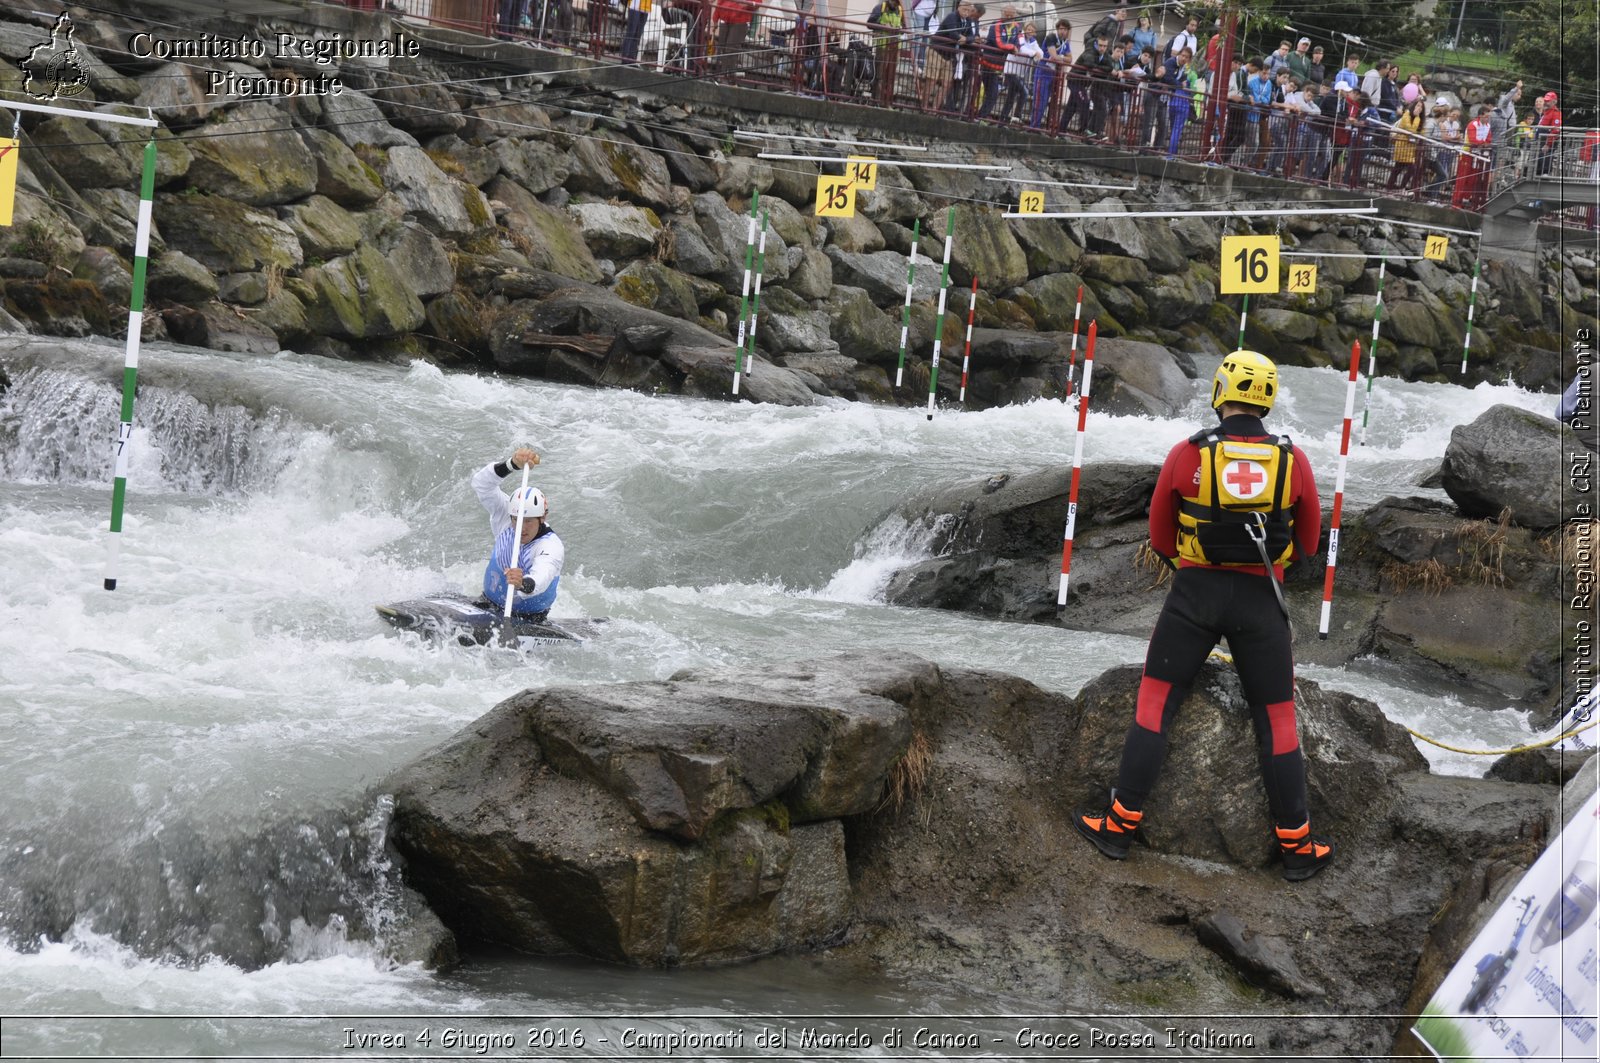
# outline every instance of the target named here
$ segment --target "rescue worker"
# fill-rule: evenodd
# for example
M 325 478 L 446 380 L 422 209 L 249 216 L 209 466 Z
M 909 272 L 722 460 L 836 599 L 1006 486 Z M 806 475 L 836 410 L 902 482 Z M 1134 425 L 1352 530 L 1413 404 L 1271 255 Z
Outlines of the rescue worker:
M 512 472 L 539 465 L 539 454 L 528 448 L 518 448 L 508 461 L 488 464 L 472 475 L 471 485 L 489 515 L 494 545 L 483 576 L 483 596 L 503 612 L 508 582 L 518 588 L 513 604 L 513 615 L 542 622 L 555 601 L 564 560 L 564 544 L 547 522 L 550 505 L 545 495 L 532 485 L 514 491 L 509 500 L 498 484 Z M 512 539 L 516 535 L 518 514 L 522 517 L 520 547 L 512 558 Z
M 1224 358 L 1214 377 L 1212 403 L 1221 423 L 1176 445 L 1165 459 L 1150 507 L 1150 543 L 1177 570 L 1148 648 L 1133 721 L 1126 735 L 1117 783 L 1106 809 L 1075 811 L 1074 826 L 1108 858 L 1125 859 L 1161 770 L 1168 728 L 1212 648 L 1226 636 L 1252 717 L 1284 878 L 1293 881 L 1309 878 L 1331 862 L 1333 843 L 1310 832 L 1304 763 L 1296 728 L 1291 628 L 1280 588 L 1284 564 L 1317 551 L 1322 513 L 1311 468 L 1304 454 L 1286 438 L 1270 435 L 1261 421 L 1277 399 L 1278 375 L 1274 363 L 1259 353 L 1240 350 Z

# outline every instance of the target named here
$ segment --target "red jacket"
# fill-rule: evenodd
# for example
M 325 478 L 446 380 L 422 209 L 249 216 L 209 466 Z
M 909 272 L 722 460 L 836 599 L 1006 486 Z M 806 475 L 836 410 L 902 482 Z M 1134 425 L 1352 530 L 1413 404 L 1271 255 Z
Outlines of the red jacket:
M 1580 150 L 1579 156 L 1581 161 L 1592 163 L 1600 160 L 1600 129 L 1592 129 L 1587 133 Z
M 752 22 L 756 5 L 745 0 L 717 0 L 714 12 L 716 20 L 724 22 L 748 24 Z
M 1149 526 L 1151 543 L 1156 552 L 1167 558 L 1177 558 L 1178 513 L 1184 491 L 1194 491 L 1199 483 L 1201 450 L 1198 445 L 1186 439 L 1172 448 L 1164 462 L 1150 505 Z M 1321 532 L 1321 507 L 1310 463 L 1299 447 L 1294 445 L 1291 479 L 1286 486 L 1294 524 L 1295 558 L 1309 557 L 1318 550 Z M 1210 567 L 1231 569 L 1265 575 L 1265 566 L 1200 566 L 1186 560 L 1179 560 L 1180 567 Z M 1269 436 L 1230 435 L 1224 438 L 1253 442 L 1265 441 Z M 1275 566 L 1278 577 L 1282 576 L 1281 567 Z
M 1554 143 L 1560 132 L 1562 124 L 1562 115 L 1560 109 L 1555 106 L 1549 106 L 1542 114 L 1538 123 L 1540 128 L 1546 130 L 1544 141 L 1547 145 Z

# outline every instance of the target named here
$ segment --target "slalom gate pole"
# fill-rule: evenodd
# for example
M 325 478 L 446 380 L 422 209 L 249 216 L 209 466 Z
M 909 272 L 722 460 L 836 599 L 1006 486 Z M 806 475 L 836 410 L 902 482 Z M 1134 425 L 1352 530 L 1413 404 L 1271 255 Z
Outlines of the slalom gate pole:
M 1473 277 L 1470 288 L 1469 305 L 1466 323 L 1463 352 L 1460 371 L 1463 375 L 1467 372 L 1476 299 L 1481 269 L 1481 245 L 1475 263 Z
M 143 152 L 140 199 L 137 218 L 122 396 L 114 458 L 114 476 L 108 560 L 103 580 L 104 590 L 115 590 L 117 586 L 121 539 L 131 447 L 147 268 L 149 238 L 151 229 L 157 156 L 156 142 L 153 133 Z
M 1077 290 L 1077 298 L 1074 317 L 1071 345 L 1069 356 L 1069 367 L 1066 396 L 1069 400 L 1073 394 L 1073 388 L 1075 377 L 1077 348 L 1078 348 L 1079 325 L 1081 316 L 1083 289 L 1081 283 Z
M 931 421 L 934 416 L 938 369 L 941 350 L 949 280 L 949 266 L 953 243 L 954 207 L 950 207 L 948 211 L 941 280 L 931 364 L 927 414 L 927 419 Z
M 509 568 L 519 568 L 518 562 L 520 558 L 521 538 L 524 522 L 524 514 L 519 506 L 514 526 L 514 532 L 510 547 Z M 508 580 L 506 590 L 504 613 L 504 618 L 511 618 L 517 588 Z M 531 466 L 526 464 L 522 468 L 521 490 L 525 492 L 528 486 Z
M 760 300 L 764 271 L 765 246 L 767 233 L 767 213 L 763 210 L 761 228 L 758 245 L 749 328 L 747 334 L 747 353 L 742 360 L 745 375 L 753 374 L 753 364 L 756 353 L 756 339 Z M 738 393 L 736 376 L 734 394 Z
M 732 393 L 738 396 L 740 374 L 743 368 L 743 355 L 746 336 L 749 294 L 751 289 L 752 271 L 755 250 L 757 209 L 759 201 L 759 189 L 753 189 L 751 210 L 747 225 L 747 240 L 744 273 L 736 347 L 735 368 Z
M 920 238 L 920 218 L 915 220 L 913 240 L 908 259 L 908 276 L 902 316 L 899 357 L 895 384 L 897 388 L 903 384 L 903 375 L 908 344 L 910 307 L 912 299 L 916 256 Z
M 1245 293 L 1242 297 L 1242 301 L 1241 312 L 1239 321 L 1238 350 L 1244 350 L 1246 325 L 1248 309 L 1249 294 Z
M 1323 597 L 1319 627 L 1319 639 L 1326 640 L 1328 636 L 1340 532 L 1343 496 L 1360 361 L 1360 345 L 1358 340 L 1352 343 L 1347 391 L 1333 505 L 1331 514 Z
M 969 300 L 969 312 L 966 331 L 961 380 L 958 401 L 964 403 L 967 386 L 974 319 L 976 295 L 978 287 L 978 278 L 974 275 Z
M 1058 592 L 1057 611 L 1064 609 L 1067 601 L 1073 547 L 1087 415 L 1091 392 L 1091 378 L 1097 331 L 1097 321 L 1091 321 L 1087 335 L 1084 371 L 1078 405 L 1078 421 L 1074 442 L 1073 460 L 1069 493 L 1069 503 L 1064 534 L 1061 577 Z
M 1387 257 L 1380 260 L 1380 270 L 1373 319 L 1371 346 L 1368 357 L 1367 384 L 1363 403 L 1361 431 L 1359 441 L 1360 445 L 1365 446 L 1370 409 L 1370 402 L 1375 374 L 1376 351 L 1380 329 L 1383 306 L 1383 292 Z

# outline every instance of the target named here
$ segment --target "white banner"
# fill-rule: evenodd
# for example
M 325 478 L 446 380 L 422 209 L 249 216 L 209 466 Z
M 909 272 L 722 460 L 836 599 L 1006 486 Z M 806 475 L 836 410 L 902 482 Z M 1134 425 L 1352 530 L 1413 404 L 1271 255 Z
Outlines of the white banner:
M 1596 729 L 1585 727 L 1593 721 L 1600 695 L 1600 687 L 1595 687 L 1563 717 L 1548 737 L 1574 732 L 1552 747 L 1559 751 L 1575 751 L 1596 748 Z
M 1440 1058 L 1463 1062 L 1524 1059 L 1595 1060 L 1600 1046 L 1597 1034 L 1600 983 L 1597 979 L 1597 950 L 1600 946 L 1600 928 L 1597 924 L 1597 887 L 1600 883 L 1600 795 L 1599 791 L 1587 801 L 1525 875 L 1445 979 L 1414 1027 L 1415 1034 Z

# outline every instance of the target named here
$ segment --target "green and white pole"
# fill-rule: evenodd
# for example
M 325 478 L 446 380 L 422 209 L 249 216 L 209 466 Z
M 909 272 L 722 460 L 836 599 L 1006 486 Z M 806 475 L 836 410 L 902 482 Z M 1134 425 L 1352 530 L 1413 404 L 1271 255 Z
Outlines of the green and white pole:
M 114 473 L 109 552 L 104 584 L 105 590 L 114 590 L 117 586 L 127 478 L 130 458 L 146 278 L 149 237 L 151 229 L 157 150 L 153 134 L 145 148 L 142 169 L 140 200 L 137 219 L 120 420 L 114 456 Z
M 931 366 L 927 413 L 927 419 L 931 421 L 934 417 L 937 379 L 945 318 L 949 276 L 949 267 L 953 243 L 954 207 L 950 207 L 947 214 L 946 236 L 944 242 L 943 261 Z
M 737 336 L 733 394 L 738 395 L 740 373 L 743 368 L 743 357 L 747 328 L 749 300 L 756 241 L 756 227 L 759 199 L 759 189 L 753 189 L 751 209 L 747 225 L 747 241 L 742 292 Z
M 745 307 L 741 305 L 741 316 L 732 392 L 736 397 L 740 391 L 741 372 L 748 375 L 753 367 L 755 352 L 755 337 L 761 285 L 764 268 L 764 248 L 766 237 L 766 215 L 763 211 L 759 242 L 747 248 L 747 254 L 753 248 L 758 247 L 754 275 L 754 298 L 746 319 Z M 746 288 L 750 287 L 750 272 L 747 267 Z M 753 237 L 755 221 L 752 217 L 751 224 Z
M 895 385 L 898 389 L 902 384 L 908 344 L 910 307 L 912 299 L 917 250 L 920 240 L 920 217 L 914 221 L 914 233 L 908 261 L 908 278 L 903 306 L 899 356 Z
M 1241 312 L 1239 322 L 1238 343 L 1237 350 L 1244 351 L 1246 325 L 1248 310 L 1249 293 L 1245 293 L 1242 297 L 1242 301 Z
M 1481 243 L 1475 264 L 1474 272 L 1470 288 L 1469 304 L 1466 322 L 1463 353 L 1460 371 L 1463 375 L 1467 372 L 1476 299 L 1481 269 Z
M 1376 354 L 1383 308 L 1383 292 L 1387 261 L 1386 256 L 1380 260 L 1380 269 L 1374 311 L 1367 375 L 1367 385 L 1363 403 L 1362 424 L 1359 443 L 1365 447 L 1370 409 L 1370 401 L 1375 373 Z
M 753 373 L 753 365 L 756 354 L 757 330 L 759 315 L 759 307 L 764 275 L 765 247 L 768 229 L 768 213 L 763 210 L 757 250 L 756 265 L 747 342 L 747 353 L 743 361 L 745 374 L 749 375 Z

